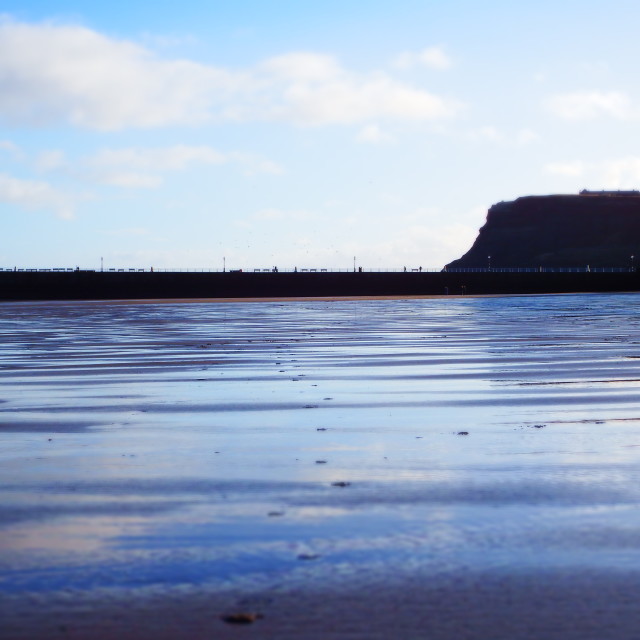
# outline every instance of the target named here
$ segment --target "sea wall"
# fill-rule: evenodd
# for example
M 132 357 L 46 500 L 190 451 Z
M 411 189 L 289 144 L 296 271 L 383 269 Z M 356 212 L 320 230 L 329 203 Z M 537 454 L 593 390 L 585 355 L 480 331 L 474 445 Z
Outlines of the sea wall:
M 429 273 L 370 272 L 358 273 L 228 273 L 145 272 L 141 273 L 80 271 L 68 272 L 20 272 L 0 271 L 0 300 L 94 300 L 119 299 L 293 297 L 437 295 L 518 294 L 545 293 L 631 291 L 640 291 L 640 278 L 637 272 L 597 273 L 592 272 L 572 273 L 503 272 L 453 273 L 449 272 Z

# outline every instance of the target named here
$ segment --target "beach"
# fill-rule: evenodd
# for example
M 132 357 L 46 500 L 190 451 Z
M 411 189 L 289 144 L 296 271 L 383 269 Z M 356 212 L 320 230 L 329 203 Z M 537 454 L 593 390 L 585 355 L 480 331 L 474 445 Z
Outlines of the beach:
M 88 638 L 431 639 L 629 639 L 640 629 L 640 510 L 640 296 L 636 294 L 572 294 L 568 295 L 370 299 L 3 303 L 0 307 L 0 633 L 2 639 Z

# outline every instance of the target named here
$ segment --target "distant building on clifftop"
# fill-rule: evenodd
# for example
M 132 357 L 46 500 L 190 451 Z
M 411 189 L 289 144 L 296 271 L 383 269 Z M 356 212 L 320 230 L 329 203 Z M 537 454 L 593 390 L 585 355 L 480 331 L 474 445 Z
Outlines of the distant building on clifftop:
M 579 192 L 579 195 L 584 196 L 623 196 L 627 197 L 640 196 L 640 190 L 605 190 L 595 191 L 584 189 Z

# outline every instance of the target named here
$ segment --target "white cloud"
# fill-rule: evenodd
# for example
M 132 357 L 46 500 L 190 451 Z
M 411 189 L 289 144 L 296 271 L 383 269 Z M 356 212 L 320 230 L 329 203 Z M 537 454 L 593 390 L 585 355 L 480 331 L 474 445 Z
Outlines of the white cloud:
M 394 64 L 395 67 L 401 69 L 409 69 L 416 66 L 424 66 L 428 68 L 442 71 L 449 69 L 452 65 L 452 61 L 442 48 L 434 46 L 426 48 L 419 52 L 404 52 L 395 57 Z
M 292 121 L 301 125 L 355 124 L 376 118 L 423 120 L 447 117 L 454 114 L 461 106 L 455 102 L 399 82 L 384 73 L 355 74 L 341 67 L 337 60 L 329 56 L 305 52 L 297 52 L 276 57 L 263 63 L 259 68 L 262 75 L 256 85 L 264 89 L 263 101 L 264 109 L 263 113 L 238 112 L 240 118 L 273 119 Z
M 603 183 L 606 188 L 625 189 L 637 189 L 640 185 L 640 157 L 628 157 L 619 159 L 607 161 L 602 164 L 601 172 Z
M 256 221 L 265 221 L 269 222 L 276 221 L 307 221 L 312 219 L 316 216 L 308 211 L 300 210 L 288 210 L 290 211 L 274 208 L 267 208 L 256 212 L 252 215 L 252 219 Z
M 532 130 L 525 128 L 514 133 L 502 131 L 493 125 L 485 125 L 469 131 L 465 135 L 466 138 L 475 142 L 488 142 L 498 144 L 524 146 L 538 140 L 539 136 Z
M 505 135 L 493 125 L 485 125 L 469 132 L 469 137 L 471 140 L 495 142 L 501 142 L 505 140 Z
M 15 162 L 19 162 L 21 163 L 25 161 L 27 157 L 26 153 L 24 151 L 21 147 L 9 140 L 0 140 L 0 159 L 4 156 Z M 1 85 L 0 88 L 1 91 Z
M 545 166 L 546 171 L 553 174 L 570 178 L 578 178 L 591 189 L 595 190 L 604 189 L 636 189 L 640 187 L 640 157 L 629 156 L 624 158 L 610 159 L 599 162 L 590 162 L 574 161 L 550 163 Z
M 367 242 L 359 241 L 352 241 L 339 247 L 339 253 L 345 256 L 355 255 L 365 268 L 383 266 L 397 269 L 408 268 L 440 269 L 448 262 L 463 255 L 471 246 L 477 234 L 477 226 L 456 223 L 436 227 L 432 225 L 416 224 L 404 227 L 384 240 Z
M 233 163 L 239 164 L 249 173 L 259 172 L 277 174 L 283 171 L 276 163 L 248 154 L 237 152 L 223 153 L 205 145 L 197 146 L 175 145 L 170 147 L 142 148 L 104 149 L 86 160 L 85 164 L 90 167 L 90 176 L 92 180 L 108 185 L 132 188 L 154 188 L 162 184 L 162 173 L 184 170 L 195 164 L 218 165 Z
M 177 248 L 167 249 L 161 248 L 166 244 L 171 244 L 164 239 L 146 238 L 144 246 L 152 245 L 153 248 L 121 250 L 106 253 L 104 259 L 105 268 L 126 265 L 130 267 L 162 269 L 172 270 L 178 268 L 217 269 L 222 270 L 222 259 L 218 265 L 213 263 L 212 253 L 210 249 L 199 249 L 192 247 L 188 249 L 181 249 Z M 227 251 L 227 268 L 235 268 L 230 259 L 231 252 Z
M 108 131 L 132 127 L 142 128 L 197 124 L 210 120 L 281 120 L 307 125 L 363 123 L 372 119 L 391 118 L 421 120 L 447 117 L 456 112 L 461 105 L 419 88 L 401 83 L 382 72 L 359 74 L 345 70 L 335 58 L 311 52 L 296 52 L 274 57 L 245 70 L 230 70 L 182 59 L 166 60 L 136 43 L 107 37 L 85 27 L 19 23 L 4 19 L 0 24 L 0 119 L 10 124 L 45 126 L 63 123 L 74 126 Z M 445 55 L 433 47 L 418 54 L 419 63 L 442 68 L 447 64 Z
M 231 152 L 226 154 L 227 162 L 235 162 L 242 166 L 245 174 L 250 175 L 258 173 L 262 173 L 274 175 L 281 175 L 285 173 L 285 169 L 278 163 L 260 157 L 254 154 L 238 152 Z
M 585 164 L 579 161 L 575 161 L 573 162 L 559 162 L 546 164 L 544 168 L 548 173 L 562 176 L 575 177 L 582 176 L 585 170 Z
M 282 104 L 273 109 L 272 114 L 279 119 L 290 120 L 302 125 L 355 124 L 374 119 L 398 119 L 420 121 L 445 118 L 452 116 L 460 110 L 461 106 L 458 102 L 440 97 L 398 82 L 383 73 L 376 73 L 363 77 L 356 77 L 346 72 L 330 80 L 317 83 L 311 82 L 298 82 L 284 89 Z
M 264 72 L 266 76 L 271 76 L 297 82 L 323 82 L 332 81 L 343 73 L 339 64 L 332 56 L 307 52 L 295 52 L 271 58 L 259 65 L 259 71 Z
M 546 101 L 546 108 L 557 116 L 569 120 L 586 120 L 595 118 L 599 116 L 607 116 L 622 119 L 628 119 L 635 115 L 631 105 L 631 100 L 627 95 L 621 92 L 608 92 L 593 91 L 589 92 L 579 92 L 559 95 L 552 97 Z
M 0 174 L 0 202 L 8 203 L 29 210 L 53 210 L 60 218 L 69 219 L 73 217 L 74 205 L 74 198 L 56 189 L 46 182 L 19 179 L 5 174 Z
M 77 26 L 31 25 L 5 21 L 0 24 L 0 113 L 6 121 L 24 124 L 46 125 L 62 121 L 76 126 L 106 130 L 113 130 L 125 127 L 148 127 L 201 121 L 209 116 L 215 96 L 237 88 L 238 78 L 225 71 L 184 60 L 159 61 L 151 52 L 133 43 L 108 38 L 86 28 Z
M 127 227 L 129 228 L 111 229 L 113 230 L 103 231 L 104 235 L 110 236 L 127 237 L 136 237 L 147 236 L 151 234 L 150 230 L 146 228 L 142 227 Z
M 130 171 L 125 171 L 109 170 L 111 171 L 96 172 L 93 176 L 94 180 L 102 184 L 112 186 L 124 188 L 143 189 L 153 189 L 161 186 L 163 181 L 160 176 Z
M 17 154 L 21 153 L 20 148 L 14 143 L 10 141 L 6 140 L 0 140 L 0 150 L 7 151 L 13 154 Z
M 526 128 L 517 132 L 515 139 L 516 143 L 520 145 L 525 145 L 537 141 L 539 138 L 538 134 L 530 129 Z
M 208 146 L 175 145 L 171 147 L 153 148 L 140 148 L 106 149 L 101 151 L 92 158 L 91 162 L 94 166 L 109 167 L 127 167 L 133 169 L 157 171 L 168 171 L 181 170 L 194 163 L 215 164 L 224 164 L 227 160 L 225 155 Z
M 64 152 L 60 150 L 48 150 L 39 153 L 35 159 L 35 166 L 38 171 L 43 172 L 55 171 L 56 170 L 61 169 L 67 166 L 67 160 Z
M 393 136 L 385 132 L 376 124 L 372 124 L 366 126 L 361 129 L 356 138 L 360 142 L 376 144 L 395 141 L 394 140 Z
M 342 233 L 343 240 L 319 248 L 312 238 L 295 254 L 298 265 L 320 267 L 340 265 L 344 268 L 353 265 L 353 256 L 357 257 L 357 264 L 366 268 L 387 268 L 400 270 L 405 266 L 409 269 L 422 267 L 426 269 L 440 269 L 448 262 L 463 255 L 471 246 L 486 215 L 487 206 L 479 206 L 462 213 L 460 222 L 441 223 L 445 215 L 440 209 L 420 209 L 396 213 L 393 225 L 381 218 L 379 224 L 371 224 L 371 219 L 356 219 L 351 223 L 361 231 L 353 234 Z M 365 228 L 372 233 L 364 232 Z
M 452 66 L 451 60 L 441 48 L 437 47 L 431 47 L 424 50 L 418 54 L 419 62 L 430 68 L 438 70 L 446 70 Z
M 163 35 L 146 32 L 141 35 L 141 39 L 146 45 L 159 48 L 166 49 L 178 47 L 199 45 L 199 40 L 192 35 L 162 34 Z

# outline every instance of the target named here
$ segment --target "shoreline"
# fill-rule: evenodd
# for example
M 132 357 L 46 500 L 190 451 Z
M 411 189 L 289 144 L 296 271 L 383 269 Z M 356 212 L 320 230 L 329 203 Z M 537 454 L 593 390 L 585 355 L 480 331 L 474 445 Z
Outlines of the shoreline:
M 314 302 L 383 301 L 436 300 L 451 300 L 503 298 L 521 298 L 547 296 L 557 297 L 562 296 L 585 295 L 603 296 L 610 295 L 637 295 L 640 291 L 616 291 L 610 292 L 594 291 L 573 291 L 571 292 L 539 293 L 507 293 L 452 295 L 376 295 L 316 296 L 233 297 L 153 298 L 132 298 L 96 299 L 6 300 L 0 300 L 0 306 L 13 304 L 28 305 L 60 305 L 65 304 L 112 305 L 180 304 L 247 303 Z

